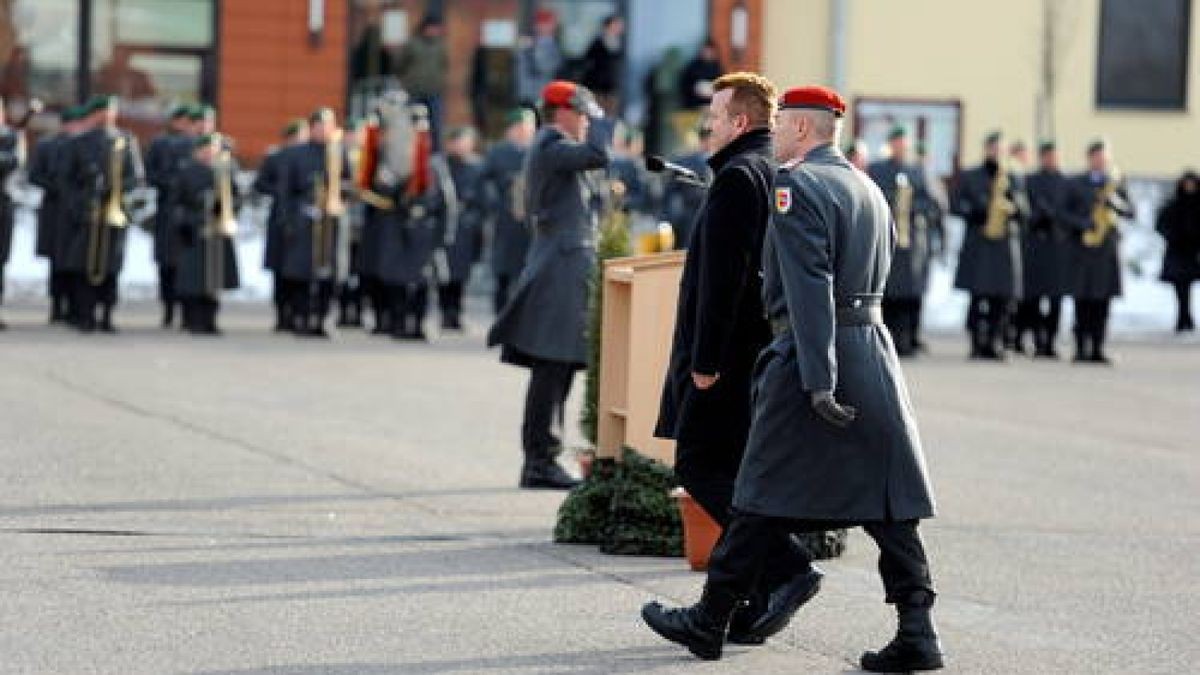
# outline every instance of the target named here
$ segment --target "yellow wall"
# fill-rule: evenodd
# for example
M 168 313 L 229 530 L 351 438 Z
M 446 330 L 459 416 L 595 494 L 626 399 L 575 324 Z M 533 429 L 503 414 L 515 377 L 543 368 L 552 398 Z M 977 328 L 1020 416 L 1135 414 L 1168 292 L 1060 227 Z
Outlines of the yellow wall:
M 1001 127 L 1009 136 L 1034 141 L 1035 104 L 1040 64 L 1041 1 L 933 0 L 841 0 L 849 3 L 845 96 L 943 99 L 959 99 L 963 106 L 963 163 L 979 162 L 982 135 Z M 1127 174 L 1165 178 L 1200 163 L 1200 94 L 1195 77 L 1200 71 L 1200 11 L 1193 11 L 1188 112 L 1098 111 L 1094 105 L 1100 0 L 1057 0 L 1062 9 L 1059 76 L 1055 107 L 1058 140 L 1066 168 L 1079 168 L 1087 141 L 1101 134 L 1112 141 L 1117 161 Z M 831 0 L 767 0 L 764 72 L 782 87 L 830 80 L 829 16 Z

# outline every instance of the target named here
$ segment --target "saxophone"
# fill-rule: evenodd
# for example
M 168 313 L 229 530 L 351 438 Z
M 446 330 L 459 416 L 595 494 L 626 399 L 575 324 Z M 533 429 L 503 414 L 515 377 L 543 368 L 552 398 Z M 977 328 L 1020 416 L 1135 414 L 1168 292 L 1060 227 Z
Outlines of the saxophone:
M 109 173 L 111 182 L 107 196 L 102 207 L 94 207 L 90 221 L 86 265 L 86 273 L 89 283 L 94 286 L 99 286 L 108 274 L 108 260 L 111 248 L 112 230 L 126 228 L 129 222 L 123 208 L 123 155 L 128 143 L 123 136 L 118 136 L 113 140 L 109 153 Z
M 1007 238 L 1009 234 L 1009 220 L 1015 209 L 1014 205 L 1007 195 L 1010 181 L 1008 170 L 1002 162 L 993 181 L 987 217 L 983 231 L 984 237 L 990 240 L 999 240 Z
M 912 210 L 914 191 L 906 174 L 901 172 L 895 176 L 896 190 L 893 200 L 893 214 L 896 226 L 897 240 L 897 247 L 906 250 L 911 248 Z
M 1116 229 L 1118 224 L 1118 214 L 1111 203 L 1116 194 L 1119 181 L 1118 171 L 1114 168 L 1107 182 L 1097 193 L 1092 206 L 1091 219 L 1094 227 L 1082 233 L 1082 244 L 1088 248 L 1097 248 L 1103 245 L 1110 233 Z

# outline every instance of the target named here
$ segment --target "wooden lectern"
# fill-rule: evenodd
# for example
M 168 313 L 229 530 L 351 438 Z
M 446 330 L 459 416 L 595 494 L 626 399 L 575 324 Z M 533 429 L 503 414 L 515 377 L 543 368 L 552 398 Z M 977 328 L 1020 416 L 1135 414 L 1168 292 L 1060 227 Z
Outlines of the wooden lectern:
M 682 250 L 668 253 L 611 259 L 604 262 L 602 324 L 597 431 L 597 457 L 619 457 L 622 448 L 627 446 L 647 456 L 671 466 L 674 456 L 674 441 L 654 438 L 653 431 L 658 415 L 660 398 L 669 359 L 675 320 L 677 299 L 685 255 Z

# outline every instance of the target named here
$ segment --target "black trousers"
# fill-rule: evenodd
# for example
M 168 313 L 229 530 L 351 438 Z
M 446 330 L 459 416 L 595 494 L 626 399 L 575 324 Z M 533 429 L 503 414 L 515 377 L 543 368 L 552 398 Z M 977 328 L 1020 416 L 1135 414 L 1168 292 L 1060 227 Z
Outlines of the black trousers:
M 1111 300 L 1106 298 L 1102 299 L 1078 299 L 1074 300 L 1076 316 L 1075 323 L 1075 331 L 1077 342 L 1077 350 L 1084 356 L 1094 356 L 1102 354 L 1107 334 L 1107 326 L 1109 317 Z
M 184 329 L 194 333 L 217 333 L 216 317 L 219 310 L 219 302 L 216 298 L 200 297 L 187 297 L 180 300 L 182 311 L 182 323 Z
M 391 302 L 388 296 L 388 288 L 377 276 L 361 276 L 362 292 L 374 318 L 374 330 L 378 333 L 386 333 L 391 331 L 391 315 L 392 311 Z
M 496 275 L 495 280 L 495 285 L 493 297 L 493 311 L 498 316 L 508 301 L 510 288 L 513 281 L 513 277 L 509 275 Z
M 446 283 L 439 285 L 438 294 L 439 307 L 443 320 L 449 319 L 456 322 L 462 314 L 462 309 L 464 289 L 464 282 L 460 281 L 451 281 Z
M 744 449 L 681 442 L 677 445 L 674 471 L 681 485 L 688 493 L 723 529 L 722 538 L 728 530 L 734 516 L 733 503 L 734 488 Z M 767 561 L 759 580 L 749 598 L 755 606 L 766 600 L 769 589 L 811 564 L 811 559 L 806 550 L 786 532 L 769 533 L 772 542 L 766 549 Z
M 522 427 L 522 445 L 527 458 L 541 459 L 547 456 L 561 445 L 561 439 L 553 433 L 556 424 L 561 427 L 564 421 L 565 405 L 572 387 L 576 368 L 573 364 L 543 359 L 534 359 L 530 366 L 530 377 L 527 389 Z
M 1042 353 L 1051 350 L 1058 336 L 1061 313 L 1061 296 L 1044 295 L 1023 299 L 1019 304 L 1015 319 L 1016 327 L 1016 342 L 1021 346 L 1027 333 L 1033 335 L 1035 348 Z
M 160 265 L 158 269 L 159 283 L 159 298 L 164 310 L 164 314 L 172 315 L 176 305 L 179 303 L 176 288 L 176 278 L 177 268 L 174 266 Z
M 49 276 L 49 293 L 51 301 L 51 318 L 56 321 L 69 319 L 72 312 L 71 278 L 69 273 L 54 270 Z
M 824 521 L 803 521 L 737 512 L 710 557 L 707 582 L 710 589 L 716 589 L 739 598 L 750 597 L 766 566 L 772 542 L 788 534 L 861 526 L 880 548 L 878 567 L 885 591 L 885 603 L 910 606 L 930 606 L 935 596 L 928 563 L 916 520 L 855 523 Z
M 910 355 L 914 353 L 919 342 L 919 334 L 921 303 L 921 298 L 893 298 L 885 297 L 882 301 L 882 310 L 884 322 L 892 336 L 898 354 L 902 356 Z
M 328 314 L 332 298 L 334 282 L 330 279 L 319 279 L 317 280 L 289 280 L 289 299 L 288 303 L 293 316 L 295 325 L 302 329 L 316 329 L 322 326 Z
M 972 338 L 972 353 L 976 354 L 1001 350 L 1011 313 L 1011 299 L 1002 296 L 986 295 L 972 295 L 968 313 L 967 326 Z
M 78 314 L 78 325 L 84 328 L 91 328 L 95 326 L 97 321 L 96 312 L 97 308 L 101 308 L 101 316 L 99 320 L 103 326 L 111 324 L 111 313 L 117 302 L 117 281 L 115 273 L 106 275 L 100 284 L 93 284 L 81 274 L 75 277 L 75 303 Z
M 356 274 L 350 274 L 341 284 L 338 291 L 338 302 L 339 312 L 338 321 L 339 325 L 361 325 L 364 291 L 362 278 Z
M 1176 331 L 1194 330 L 1195 326 L 1194 320 L 1191 313 L 1191 288 L 1192 282 L 1176 282 L 1173 284 L 1177 301 L 1177 314 Z
M 386 286 L 385 294 L 390 315 L 390 330 L 393 335 L 399 337 L 415 335 L 421 331 L 425 319 L 428 312 L 429 290 L 427 283 L 418 284 L 395 284 Z

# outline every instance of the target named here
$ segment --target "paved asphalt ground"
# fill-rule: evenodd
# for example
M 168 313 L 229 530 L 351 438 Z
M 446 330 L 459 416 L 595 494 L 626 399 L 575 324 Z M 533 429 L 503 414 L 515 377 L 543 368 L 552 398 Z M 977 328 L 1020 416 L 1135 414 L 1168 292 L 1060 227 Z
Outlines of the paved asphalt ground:
M 732 648 L 721 663 L 701 663 L 647 632 L 637 615 L 645 600 L 692 601 L 703 581 L 679 560 L 620 558 L 548 543 L 559 494 L 514 490 L 523 376 L 482 348 L 482 319 L 466 334 L 418 347 L 346 333 L 328 344 L 270 335 L 262 309 L 235 308 L 223 319 L 229 334 L 223 339 L 194 339 L 155 328 L 153 307 L 123 309 L 124 334 L 85 338 L 43 325 L 41 307 L 8 308 L 0 344 L 0 672 L 234 675 L 380 675 L 388 673 L 850 673 L 861 649 L 883 645 L 891 632 L 869 541 L 856 532 L 847 556 L 829 564 L 826 588 L 783 635 L 763 648 Z M 935 338 L 932 356 L 906 366 L 943 514 L 924 530 L 941 593 L 937 614 L 954 673 L 1191 673 L 1200 661 L 1200 344 L 1150 336 L 1113 345 L 1121 365 L 1111 369 L 1025 361 L 1003 367 L 966 363 L 958 336 Z

